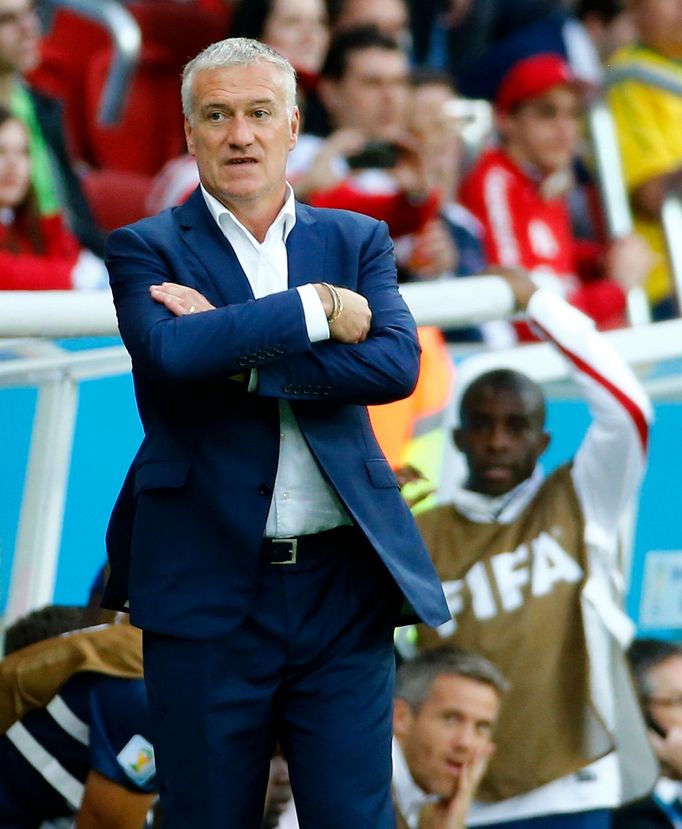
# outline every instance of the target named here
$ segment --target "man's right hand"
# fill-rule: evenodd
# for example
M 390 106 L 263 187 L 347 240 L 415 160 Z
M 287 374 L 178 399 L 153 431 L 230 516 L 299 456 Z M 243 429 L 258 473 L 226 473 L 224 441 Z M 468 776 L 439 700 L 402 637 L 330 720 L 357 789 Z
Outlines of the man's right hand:
M 372 314 L 366 299 L 359 294 L 349 289 L 336 287 L 343 303 L 343 309 L 338 318 L 329 324 L 331 340 L 348 344 L 360 343 L 366 339 L 370 330 Z M 314 284 L 328 319 L 331 315 L 333 310 L 333 299 L 329 290 L 324 284 Z

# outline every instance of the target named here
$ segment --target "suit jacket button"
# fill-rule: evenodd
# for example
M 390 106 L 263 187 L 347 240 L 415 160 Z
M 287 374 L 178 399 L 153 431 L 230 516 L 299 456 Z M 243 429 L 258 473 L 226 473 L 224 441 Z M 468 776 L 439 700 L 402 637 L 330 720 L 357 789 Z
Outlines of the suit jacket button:
M 244 357 L 240 357 L 238 360 L 238 365 L 242 367 L 247 365 L 247 358 Z
M 272 491 L 270 487 L 266 484 L 262 484 L 258 487 L 258 491 L 260 495 L 266 496 L 271 495 Z
M 282 391 L 286 394 L 290 394 L 292 392 L 292 388 L 290 384 L 286 384 L 282 387 Z
M 264 350 L 259 350 L 256 355 L 259 360 L 265 360 L 269 356 L 267 352 Z

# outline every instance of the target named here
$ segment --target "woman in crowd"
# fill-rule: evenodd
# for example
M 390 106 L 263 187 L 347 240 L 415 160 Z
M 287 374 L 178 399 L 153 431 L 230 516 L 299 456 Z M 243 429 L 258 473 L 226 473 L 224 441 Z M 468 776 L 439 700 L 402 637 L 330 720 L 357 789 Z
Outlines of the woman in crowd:
M 255 38 L 266 43 L 286 57 L 296 68 L 300 85 L 306 95 L 315 87 L 318 73 L 326 53 L 329 37 L 326 4 L 321 0 L 242 0 L 235 8 L 230 28 L 230 36 Z
M 88 289 L 106 287 L 107 275 L 103 262 L 88 251 L 81 249 L 75 237 L 66 229 L 60 214 L 40 216 L 31 180 L 31 165 L 28 133 L 22 122 L 7 110 L 0 107 L 0 290 L 52 290 L 76 288 Z

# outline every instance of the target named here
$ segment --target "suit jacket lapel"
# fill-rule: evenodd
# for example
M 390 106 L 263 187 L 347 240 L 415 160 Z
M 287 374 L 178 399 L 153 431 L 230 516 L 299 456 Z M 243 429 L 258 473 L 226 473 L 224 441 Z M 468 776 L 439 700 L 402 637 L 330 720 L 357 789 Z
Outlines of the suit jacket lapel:
M 232 248 L 218 227 L 207 207 L 200 189 L 198 187 L 187 201 L 175 210 L 175 216 L 181 236 L 202 267 L 191 268 L 192 284 L 210 300 L 220 299 L 221 304 L 239 303 L 254 299 L 250 284 Z M 322 223 L 315 222 L 308 208 L 304 205 L 296 203 L 296 223 L 287 240 L 288 284 L 290 288 L 310 283 L 323 281 L 326 270 L 326 242 Z
M 220 304 L 242 303 L 254 298 L 250 284 L 231 246 L 220 230 L 209 211 L 199 187 L 194 192 L 186 202 L 175 210 L 175 217 L 181 237 L 192 252 L 202 267 L 190 267 L 193 285 L 211 301 L 219 300 Z
M 326 240 L 323 223 L 314 220 L 308 207 L 297 202 L 296 207 L 296 224 L 287 238 L 288 282 L 289 289 L 308 283 L 318 283 L 325 280 L 326 267 Z

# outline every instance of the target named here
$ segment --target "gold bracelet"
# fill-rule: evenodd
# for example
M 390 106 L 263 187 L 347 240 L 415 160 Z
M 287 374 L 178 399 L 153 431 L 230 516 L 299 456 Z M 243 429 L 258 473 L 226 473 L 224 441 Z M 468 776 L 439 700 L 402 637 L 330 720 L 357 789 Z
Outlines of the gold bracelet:
M 325 282 L 323 284 L 329 291 L 332 297 L 333 302 L 333 306 L 331 314 L 327 318 L 328 323 L 330 324 L 336 321 L 343 311 L 343 301 L 339 292 L 335 286 L 329 283 Z

